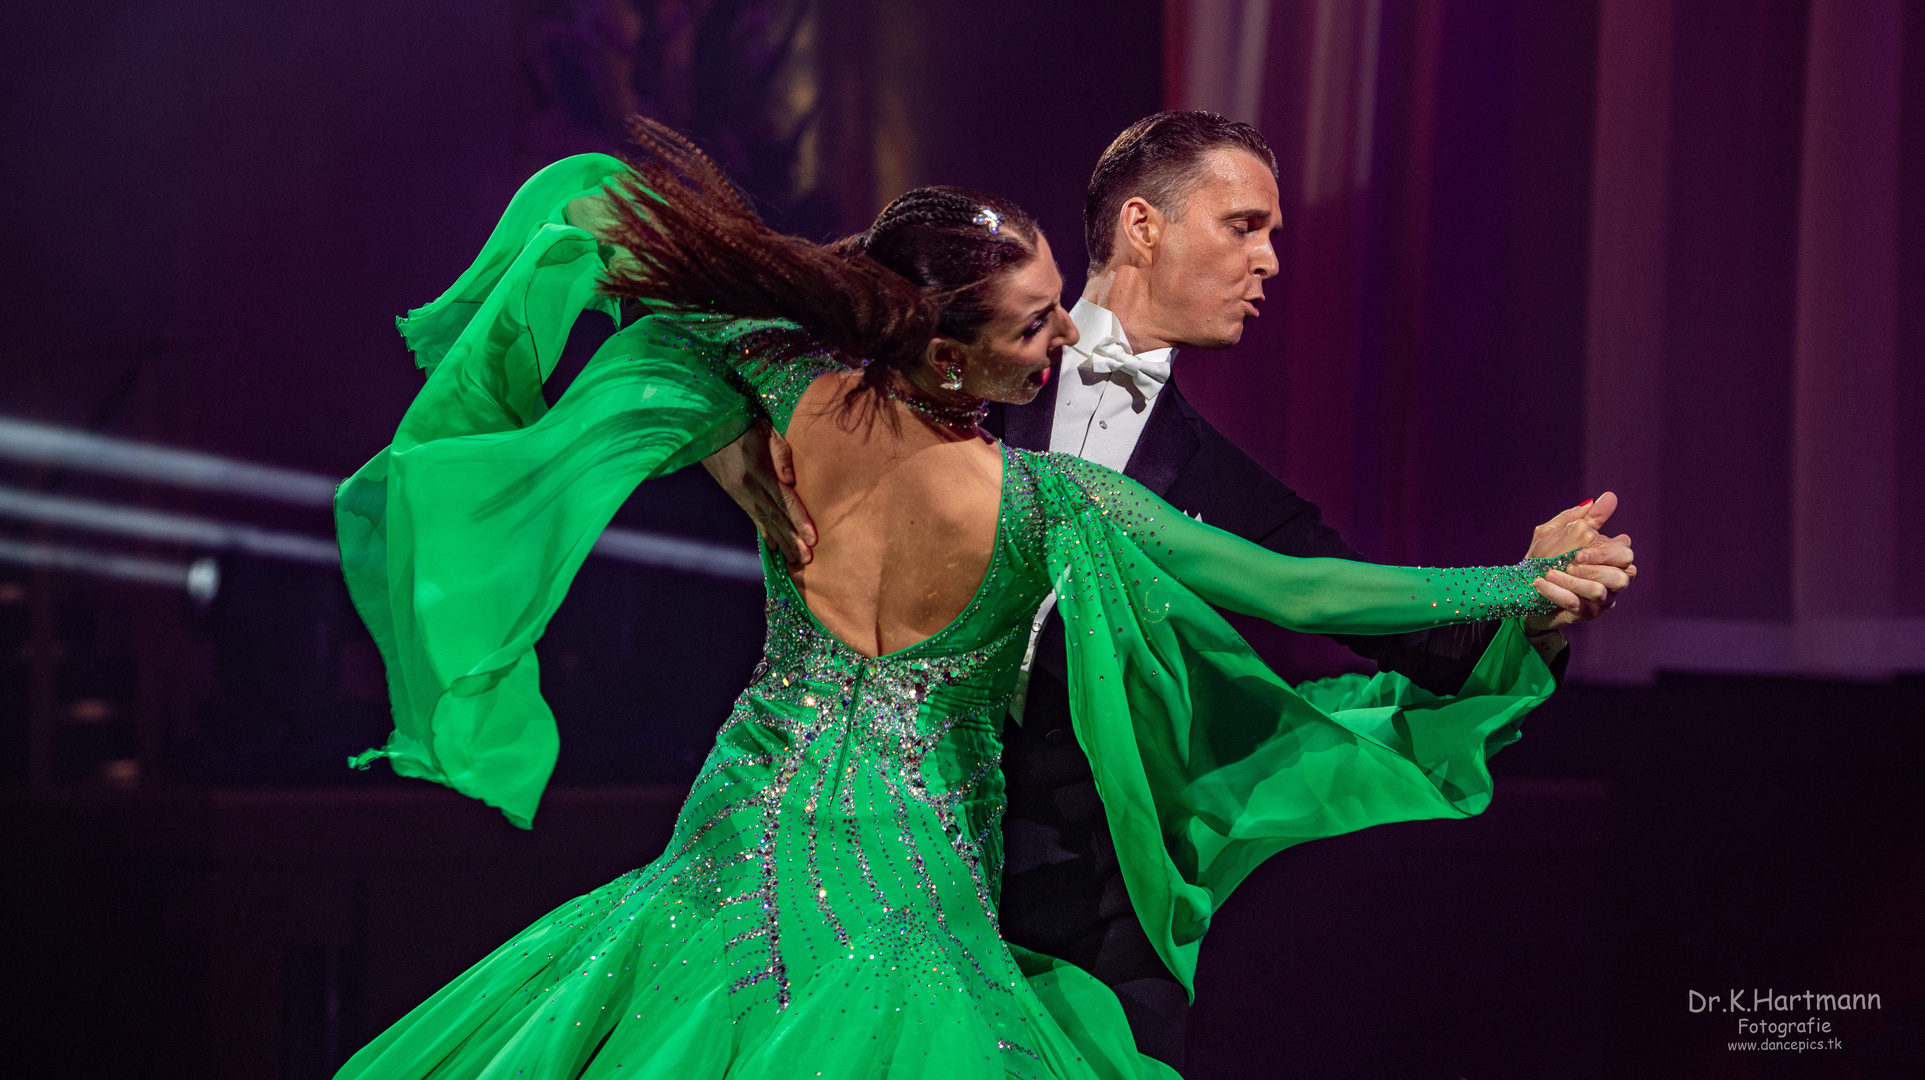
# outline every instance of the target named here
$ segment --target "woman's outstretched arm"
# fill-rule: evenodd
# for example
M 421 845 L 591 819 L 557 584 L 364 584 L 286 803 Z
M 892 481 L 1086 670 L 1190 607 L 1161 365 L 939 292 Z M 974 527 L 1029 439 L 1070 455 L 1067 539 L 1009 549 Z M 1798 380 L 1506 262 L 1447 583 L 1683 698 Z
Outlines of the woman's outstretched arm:
M 1167 573 L 1209 603 L 1295 630 L 1320 633 L 1386 634 L 1483 619 L 1534 616 L 1544 626 L 1559 612 L 1573 619 L 1609 603 L 1609 583 L 1569 572 L 1580 561 L 1587 566 L 1629 566 L 1629 547 L 1618 539 L 1602 537 L 1582 506 L 1539 526 L 1526 559 L 1514 565 L 1447 569 L 1387 566 L 1334 558 L 1303 559 L 1282 555 L 1190 518 L 1127 477 L 1082 461 L 1064 459 L 1095 507 L 1130 536 L 1155 566 L 1133 568 L 1132 586 L 1152 594 L 1158 572 Z

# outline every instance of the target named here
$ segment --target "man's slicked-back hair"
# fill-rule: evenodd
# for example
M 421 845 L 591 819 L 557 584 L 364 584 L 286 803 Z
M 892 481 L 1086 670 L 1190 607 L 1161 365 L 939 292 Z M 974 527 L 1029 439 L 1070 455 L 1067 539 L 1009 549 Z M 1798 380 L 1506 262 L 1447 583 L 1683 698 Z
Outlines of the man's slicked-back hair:
M 1241 150 L 1254 156 L 1277 175 L 1277 159 L 1261 133 L 1251 125 L 1204 110 L 1162 111 L 1140 120 L 1120 134 L 1103 153 L 1091 177 L 1086 197 L 1084 220 L 1091 275 L 1098 273 L 1113 257 L 1116 222 L 1123 206 L 1132 197 L 1141 197 L 1166 216 L 1175 219 L 1202 176 L 1205 156 L 1217 149 Z

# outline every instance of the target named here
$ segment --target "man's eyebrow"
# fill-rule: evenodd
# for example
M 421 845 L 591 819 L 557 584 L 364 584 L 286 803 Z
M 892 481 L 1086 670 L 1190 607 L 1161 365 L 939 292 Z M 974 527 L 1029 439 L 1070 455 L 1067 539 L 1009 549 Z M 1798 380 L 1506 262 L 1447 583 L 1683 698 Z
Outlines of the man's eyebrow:
M 1251 207 L 1229 211 L 1223 215 L 1223 221 L 1254 218 L 1271 218 L 1271 212 L 1268 208 L 1258 207 Z

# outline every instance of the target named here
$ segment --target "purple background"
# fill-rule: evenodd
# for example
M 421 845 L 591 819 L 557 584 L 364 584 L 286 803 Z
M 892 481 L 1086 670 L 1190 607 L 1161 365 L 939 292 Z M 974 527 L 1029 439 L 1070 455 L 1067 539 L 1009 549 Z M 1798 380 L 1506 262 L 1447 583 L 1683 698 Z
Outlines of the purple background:
M 1321 504 L 1360 548 L 1387 560 L 1477 564 L 1512 558 L 1531 525 L 1609 483 L 1649 571 L 1603 636 L 1576 636 L 1576 678 L 1498 761 L 1499 799 L 1482 820 L 1382 830 L 1290 851 L 1257 873 L 1222 913 L 1201 965 L 1189 1076 L 1902 1076 L 1925 1072 L 1925 824 L 1916 806 L 1918 663 L 1836 671 L 1791 648 L 1818 588 L 1797 547 L 1861 519 L 1819 516 L 1795 494 L 1800 218 L 1812 212 L 1805 133 L 1815 5 L 1785 0 L 1593 3 L 1388 0 L 1380 6 L 1367 181 L 1312 200 L 1304 185 L 1316 62 L 1332 3 L 1271 2 L 1256 116 L 1283 160 L 1284 272 L 1242 346 L 1177 360 L 1184 390 L 1238 443 Z M 697 756 L 760 648 L 760 592 L 755 586 L 593 563 L 543 645 L 544 685 L 563 723 L 564 755 L 541 827 L 526 835 L 441 790 L 338 767 L 386 731 L 378 670 L 332 574 L 235 559 L 211 610 L 156 590 L 0 568 L 0 706 L 9 918 L 26 1005 L 8 1011 L 10 1042 L 35 1075 L 312 1077 L 540 912 L 656 854 Z M 390 320 L 436 294 L 466 264 L 518 182 L 560 153 L 613 146 L 589 98 L 541 75 L 555 55 L 609 32 L 565 0 L 265 4 L 7 3 L 0 41 L 0 268 L 0 412 L 342 476 L 381 447 L 419 383 Z M 953 182 L 1000 191 L 1037 212 L 1077 290 L 1082 187 L 1097 153 L 1122 126 L 1166 103 L 1193 104 L 1198 43 L 1244 4 L 825 1 L 821 186 L 782 219 L 823 234 L 859 228 L 897 185 Z M 1654 465 L 1627 486 L 1599 445 L 1601 355 L 1592 345 L 1605 237 L 1593 236 L 1613 10 L 1669 48 L 1660 198 L 1659 350 L 1622 375 L 1657 405 L 1633 439 Z M 1882 423 L 1893 452 L 1865 465 L 1890 494 L 1836 561 L 1878 572 L 1833 589 L 1902 656 L 1916 655 L 1925 595 L 1905 586 L 1898 540 L 1925 529 L 1925 303 L 1925 19 L 1909 4 L 1901 21 L 1895 335 Z M 1724 1019 L 1689 1015 L 1685 992 L 1735 987 L 1882 992 L 1885 1010 L 1846 1020 L 1847 1053 L 1796 1058 L 1726 1052 Z M 108 723 L 61 723 L 50 776 L 29 776 L 26 650 L 43 597 L 61 648 L 57 702 L 108 701 Z M 327 515 L 5 465 L 4 482 L 322 533 Z M 646 484 L 623 523 L 744 546 L 752 534 L 703 476 Z M 1324 642 L 1253 628 L 1267 656 L 1299 675 L 1345 665 Z M 113 760 L 141 763 L 133 789 L 101 781 Z M 661 109 L 694 124 L 703 105 L 667 96 Z

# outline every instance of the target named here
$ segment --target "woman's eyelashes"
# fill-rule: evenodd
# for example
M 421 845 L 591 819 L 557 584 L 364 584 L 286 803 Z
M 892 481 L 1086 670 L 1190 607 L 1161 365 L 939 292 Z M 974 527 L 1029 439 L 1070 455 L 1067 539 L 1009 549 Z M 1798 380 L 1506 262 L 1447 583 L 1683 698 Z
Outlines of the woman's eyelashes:
M 1048 326 L 1052 317 L 1060 307 L 1059 303 L 1057 307 L 1038 313 L 1027 327 L 1022 332 L 1023 339 L 1027 340 L 1032 338 Z

